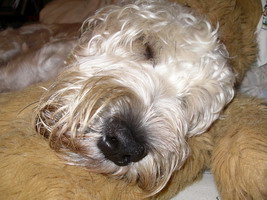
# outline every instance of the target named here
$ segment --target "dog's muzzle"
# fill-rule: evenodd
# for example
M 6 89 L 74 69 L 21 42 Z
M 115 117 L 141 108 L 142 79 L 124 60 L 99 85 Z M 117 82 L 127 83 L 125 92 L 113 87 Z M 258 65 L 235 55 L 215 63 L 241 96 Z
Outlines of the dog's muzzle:
M 125 166 L 133 162 L 138 162 L 147 155 L 147 150 L 146 150 L 144 141 L 137 137 L 134 132 L 134 129 L 130 127 L 127 123 L 122 120 L 114 118 L 109 118 L 105 124 L 105 128 L 103 128 L 103 137 L 100 138 L 97 145 L 102 152 L 105 156 L 105 157 L 119 166 Z

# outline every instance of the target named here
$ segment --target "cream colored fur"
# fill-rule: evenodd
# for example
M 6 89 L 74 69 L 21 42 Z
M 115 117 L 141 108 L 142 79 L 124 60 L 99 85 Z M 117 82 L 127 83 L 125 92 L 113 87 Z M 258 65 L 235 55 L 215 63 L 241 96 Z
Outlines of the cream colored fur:
M 180 169 L 190 153 L 186 140 L 190 137 L 203 133 L 218 117 L 225 105 L 230 102 L 234 94 L 235 75 L 228 64 L 228 53 L 218 37 L 218 27 L 214 27 L 202 17 L 196 15 L 189 8 L 164 1 L 135 1 L 134 3 L 116 6 L 112 5 L 99 10 L 96 14 L 85 21 L 82 27 L 82 34 L 77 45 L 72 53 L 72 58 L 68 64 L 70 69 L 61 74 L 58 79 L 43 97 L 38 108 L 37 131 L 50 139 L 50 145 L 64 157 L 68 163 L 87 167 L 91 171 L 125 179 L 129 182 L 137 184 L 152 195 L 160 191 L 169 180 L 173 172 Z M 111 119 L 119 119 L 134 129 L 135 136 L 144 138 L 147 155 L 140 161 L 131 163 L 126 166 L 120 166 L 108 159 L 98 146 L 98 141 L 106 138 L 105 132 L 106 122 Z
M 204 14 L 208 8 L 213 15 L 209 16 L 214 25 L 209 25 L 205 19 L 201 17 L 201 25 L 214 48 L 212 52 L 219 56 L 223 75 L 213 76 L 217 68 L 208 68 L 212 73 L 207 78 L 218 83 L 217 87 L 205 87 L 205 92 L 218 91 L 221 102 L 213 96 L 196 93 L 197 97 L 190 106 L 180 107 L 179 101 L 167 98 L 173 95 L 177 97 L 177 91 L 187 88 L 190 93 L 182 93 L 185 100 L 190 100 L 187 95 L 197 90 L 191 89 L 201 85 L 188 83 L 177 86 L 178 80 L 171 78 L 180 73 L 172 64 L 173 72 L 168 74 L 168 68 L 164 68 L 164 64 L 171 60 L 172 50 L 177 51 L 176 44 L 180 44 L 179 39 L 173 44 L 159 27 L 157 34 L 161 40 L 156 40 L 157 36 L 151 33 L 147 26 L 140 28 L 149 36 L 138 38 L 137 42 L 126 41 L 122 44 L 113 39 L 106 45 L 110 37 L 126 38 L 133 35 L 127 33 L 111 35 L 120 29 L 120 22 L 113 27 L 100 25 L 102 20 L 112 20 L 118 7 L 100 11 L 99 16 L 85 24 L 79 45 L 73 53 L 73 58 L 69 63 L 73 68 L 62 75 L 57 82 L 34 86 L 20 92 L 1 94 L 0 122 L 1 130 L 0 161 L 0 198 L 7 199 L 133 199 L 139 199 L 154 194 L 146 199 L 169 199 L 185 187 L 201 177 L 202 171 L 209 167 L 213 171 L 222 199 L 267 199 L 267 171 L 267 113 L 266 106 L 260 101 L 237 95 L 216 122 L 207 130 L 211 123 L 219 117 L 217 112 L 232 98 L 233 73 L 229 70 L 225 48 L 217 42 L 218 35 L 230 51 L 230 63 L 241 78 L 256 54 L 253 32 L 254 24 L 253 20 L 241 21 L 248 32 L 242 36 L 235 31 L 232 36 L 244 41 L 242 49 L 233 46 L 224 23 L 216 31 L 217 17 L 221 16 L 222 21 L 226 19 L 223 11 L 233 12 L 231 20 L 223 21 L 234 25 L 242 14 L 245 20 L 249 5 L 258 6 L 249 0 L 241 3 L 240 1 L 222 2 L 216 5 L 211 2 L 187 0 L 187 4 Z M 105 172 L 118 169 L 109 162 L 100 163 L 103 167 L 95 170 L 90 165 L 90 156 L 97 158 L 96 162 L 103 159 L 97 150 L 85 157 L 80 148 L 87 144 L 91 147 L 94 141 L 84 142 L 79 135 L 89 123 L 79 122 L 90 122 L 90 114 L 99 113 L 92 116 L 92 123 L 96 117 L 105 117 L 117 112 L 124 106 L 124 112 L 134 108 L 149 120 L 149 110 L 145 110 L 151 102 L 155 105 L 152 111 L 166 117 L 171 123 L 158 119 L 165 127 L 178 125 L 180 134 L 176 135 L 174 131 L 170 131 L 171 139 L 166 141 L 167 135 L 155 125 L 160 134 L 153 136 L 161 141 L 159 146 L 152 137 L 151 145 L 155 145 L 155 149 L 159 148 L 163 156 L 157 156 L 157 152 L 152 153 L 155 157 L 148 154 L 148 158 L 163 170 L 157 172 L 162 178 L 153 174 L 153 166 L 148 173 L 142 171 L 148 163 L 146 158 L 131 166 L 139 172 L 138 177 L 149 177 L 144 181 L 134 178 L 130 167 L 121 170 L 112 178 L 89 171 Z M 36 114 L 40 116 L 37 129 L 40 133 L 50 137 L 50 145 L 61 155 L 67 155 L 67 162 L 50 149 L 47 141 L 35 132 Z M 195 75 L 204 76 L 197 69 L 191 78 L 195 81 L 203 80 Z M 186 62 L 198 60 L 196 57 L 175 57 L 176 61 L 185 58 Z M 112 101 L 113 97 L 119 97 L 132 96 L 118 103 Z M 147 45 L 152 49 L 159 46 L 160 52 L 146 52 Z M 127 64 L 127 69 L 111 63 L 112 58 L 117 63 Z M 197 105 L 201 102 L 210 103 L 211 107 L 205 108 Z M 98 96 L 87 99 L 92 88 Z M 106 58 L 100 55 L 105 51 L 114 56 Z M 97 67 L 85 68 L 94 64 L 101 64 L 102 70 Z M 95 33 L 86 28 L 96 24 Z M 137 7 L 124 7 L 131 10 L 134 16 Z M 167 145 L 169 141 L 183 153 Z M 121 71 L 128 72 L 128 78 L 121 76 Z M 157 101 L 150 97 L 156 94 L 161 97 Z M 114 71 L 114 76 L 104 77 L 110 73 L 109 68 Z M 102 17 L 109 12 L 114 14 L 109 18 Z M 70 140 L 74 146 L 63 137 L 71 135 Z M 142 79 L 150 80 L 148 85 L 143 84 Z M 183 70 L 188 66 L 194 68 L 194 64 L 183 65 Z M 196 31 L 186 32 L 192 37 Z M 59 143 L 55 138 L 62 138 L 63 143 Z M 175 122 L 174 117 L 180 118 L 180 123 Z M 87 56 L 97 57 L 88 61 Z M 121 15 L 128 22 L 122 10 Z M 76 102 L 83 102 L 80 108 Z M 110 111 L 105 105 L 112 105 Z M 85 76 L 93 81 L 85 81 Z M 94 107 L 87 111 L 84 107 Z M 112 166 L 105 171 L 104 166 Z M 43 94 L 40 106 L 37 105 Z M 154 16 L 155 12 L 151 12 L 149 16 Z M 87 40 L 94 34 L 93 40 Z M 133 74 L 138 74 L 140 78 L 136 78 Z M 43 88 L 49 88 L 47 94 Z M 126 22 L 123 27 L 129 28 Z M 237 51 L 239 56 L 233 57 Z M 219 90 L 226 86 L 227 90 Z M 138 105 L 145 109 L 139 110 Z M 195 50 L 190 48 L 195 56 Z M 101 98 L 100 104 L 96 98 Z M 98 132 L 94 137 L 99 138 Z M 86 153 L 93 152 L 86 149 Z M 130 107 L 127 102 L 133 103 Z M 176 136 L 179 142 L 175 143 Z M 107 46 L 115 48 L 103 48 Z M 188 108 L 184 112 L 182 108 Z M 167 165 L 169 161 L 174 163 Z M 134 64 L 137 60 L 139 65 Z M 76 75 L 77 79 L 72 80 Z M 81 87 L 85 83 L 86 87 Z M 166 105 L 170 106 L 170 111 Z M 150 96 L 146 97 L 147 92 Z

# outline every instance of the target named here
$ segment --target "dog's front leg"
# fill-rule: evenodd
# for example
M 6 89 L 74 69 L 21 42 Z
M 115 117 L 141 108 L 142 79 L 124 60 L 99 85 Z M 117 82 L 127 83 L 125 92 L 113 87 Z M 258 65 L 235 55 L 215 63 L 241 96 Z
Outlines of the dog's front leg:
M 267 199 L 267 108 L 262 101 L 248 98 L 241 97 L 237 97 L 228 107 L 225 112 L 226 118 L 218 121 L 212 129 L 215 139 L 215 145 L 212 158 L 212 168 L 222 199 L 244 200 L 251 199 L 260 200 Z

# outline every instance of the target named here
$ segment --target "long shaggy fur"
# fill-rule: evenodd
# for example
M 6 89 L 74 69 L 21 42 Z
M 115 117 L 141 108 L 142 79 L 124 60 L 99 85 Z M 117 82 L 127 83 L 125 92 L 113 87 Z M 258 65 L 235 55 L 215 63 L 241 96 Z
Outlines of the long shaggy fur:
M 100 10 L 83 24 L 81 37 L 67 63 L 67 69 L 54 83 L 42 86 L 48 90 L 41 94 L 39 85 L 20 92 L 0 95 L 0 103 L 5 106 L 0 108 L 1 142 L 0 159 L 6 162 L 0 162 L 1 175 L 0 188 L 0 197 L 4 199 L 49 199 L 126 199 L 142 199 L 145 195 L 149 199 L 168 199 L 185 187 L 201 177 L 202 172 L 208 167 L 212 168 L 221 196 L 225 199 L 266 199 L 266 135 L 266 108 L 261 102 L 238 96 L 227 107 L 221 118 L 219 116 L 225 105 L 231 101 L 234 91 L 235 74 L 229 66 L 232 65 L 240 80 L 256 55 L 254 30 L 255 22 L 246 16 L 250 5 L 257 8 L 256 4 L 249 0 L 243 1 L 182 1 L 187 7 L 174 4 L 167 4 L 160 1 L 139 1 L 119 6 L 110 6 Z M 143 159 L 125 166 L 118 166 L 106 158 L 95 143 L 103 137 L 105 125 L 108 119 L 120 119 L 137 131 L 133 132 L 144 141 L 147 154 Z M 35 134 L 35 125 L 38 132 L 48 139 L 49 144 L 61 158 L 56 157 L 42 138 Z M 243 41 L 241 49 L 234 45 L 238 41 Z M 206 16 L 195 14 L 188 6 L 194 8 L 197 12 Z M 114 179 L 101 175 L 111 175 Z M 257 16 L 254 12 L 248 16 Z M 226 49 L 220 39 L 227 45 Z M 218 27 L 218 20 L 222 21 Z
M 240 96 L 231 105 L 231 110 L 226 110 L 225 115 L 227 116 L 224 120 L 224 122 L 218 121 L 214 126 L 214 130 L 220 128 L 224 135 L 218 135 L 218 133 L 214 132 L 213 133 L 215 137 L 215 144 L 212 157 L 212 168 L 218 187 L 221 192 L 222 199 L 234 199 L 238 200 L 247 199 L 267 199 L 267 142 L 267 108 L 266 104 L 263 104 L 261 100 L 250 99 Z M 260 111 L 256 116 L 255 111 Z M 224 123 L 229 125 L 223 126 Z
M 186 138 L 203 133 L 218 117 L 224 106 L 232 99 L 234 92 L 233 87 L 235 77 L 227 62 L 228 54 L 224 46 L 218 39 L 218 29 L 202 18 L 194 15 L 190 9 L 179 5 L 158 1 L 137 1 L 134 3 L 121 6 L 109 6 L 98 11 L 95 15 L 84 22 L 79 43 L 73 52 L 73 57 L 69 64 L 71 69 L 62 74 L 41 100 L 37 121 L 37 129 L 39 133 L 48 137 L 51 147 L 63 154 L 70 164 L 85 166 L 91 171 L 125 178 L 132 183 L 137 183 L 142 188 L 152 194 L 159 192 L 169 180 L 173 172 L 181 167 L 188 156 L 189 151 Z M 97 141 L 103 137 L 103 130 L 106 121 L 111 118 L 118 118 L 125 122 L 144 138 L 148 155 L 140 161 L 123 167 L 117 165 L 106 159 L 97 146 Z
M 37 135 L 34 128 L 36 104 L 31 103 L 39 101 L 40 97 L 45 91 L 41 88 L 50 86 L 41 84 L 19 92 L 0 94 L 0 125 L 1 129 L 0 140 L 0 186 L 0 199 L 26 199 L 75 199 L 79 200 L 92 199 L 101 199 L 108 200 L 112 198 L 120 200 L 136 200 L 147 194 L 135 185 L 125 183 L 123 180 L 118 180 L 95 173 L 91 173 L 83 167 L 72 165 L 68 165 L 61 159 L 55 155 L 54 151 L 50 149 L 48 143 L 41 137 Z M 180 170 L 175 171 L 165 188 L 156 195 L 145 199 L 168 200 L 184 188 L 200 178 L 203 171 L 210 166 L 210 156 L 212 155 L 211 165 L 222 199 L 247 199 L 266 199 L 266 163 L 267 159 L 266 118 L 266 107 L 259 101 L 238 96 L 227 108 L 223 114 L 225 120 L 218 120 L 206 133 L 193 137 L 188 138 L 188 144 L 190 148 L 190 155 Z M 240 158 L 240 154 L 247 155 Z M 233 136 L 238 139 L 233 140 Z
M 36 103 L 31 102 L 38 102 L 41 95 L 45 92 L 42 87 L 48 87 L 50 83 L 28 87 L 23 91 L 8 93 L 4 93 L 0 95 L 0 101 L 1 105 L 0 110 L 0 161 L 0 180 L 0 199 L 10 200 L 15 199 L 27 200 L 32 199 L 44 200 L 51 199 L 91 200 L 93 199 L 97 200 L 101 199 L 106 200 L 114 199 L 119 200 L 132 200 L 141 199 L 148 194 L 139 188 L 136 184 L 130 184 L 122 180 L 112 178 L 96 173 L 91 173 L 84 167 L 73 165 L 66 165 L 65 161 L 58 157 L 43 138 L 36 134 L 35 129 Z M 197 177 L 199 178 L 209 159 L 209 153 L 212 149 L 212 139 L 208 134 L 203 134 L 198 137 L 191 137 L 188 142 L 191 150 L 191 153 L 184 166 L 174 174 L 169 185 L 155 197 L 143 198 L 146 199 L 170 199 L 177 191 L 192 183 Z

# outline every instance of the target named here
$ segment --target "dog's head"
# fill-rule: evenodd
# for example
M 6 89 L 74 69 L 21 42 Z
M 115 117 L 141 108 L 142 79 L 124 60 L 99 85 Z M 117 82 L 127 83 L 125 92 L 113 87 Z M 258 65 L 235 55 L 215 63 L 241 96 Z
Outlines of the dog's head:
M 109 6 L 99 10 L 96 14 L 85 21 L 82 28 L 83 32 L 78 45 L 73 51 L 73 56 L 70 69 L 63 73 L 43 97 L 38 108 L 37 129 L 39 133 L 49 138 L 51 147 L 64 155 L 70 164 L 82 165 L 93 171 L 126 179 L 131 182 L 136 183 L 150 194 L 154 194 L 162 189 L 169 179 L 173 171 L 181 168 L 190 151 L 186 142 L 187 138 L 204 132 L 218 117 L 222 109 L 232 98 L 234 94 L 233 86 L 235 77 L 227 62 L 228 55 L 224 45 L 219 42 L 217 29 L 213 29 L 210 23 L 202 18 L 193 14 L 189 9 L 176 4 L 158 1 L 137 1 L 134 3 L 121 6 Z

